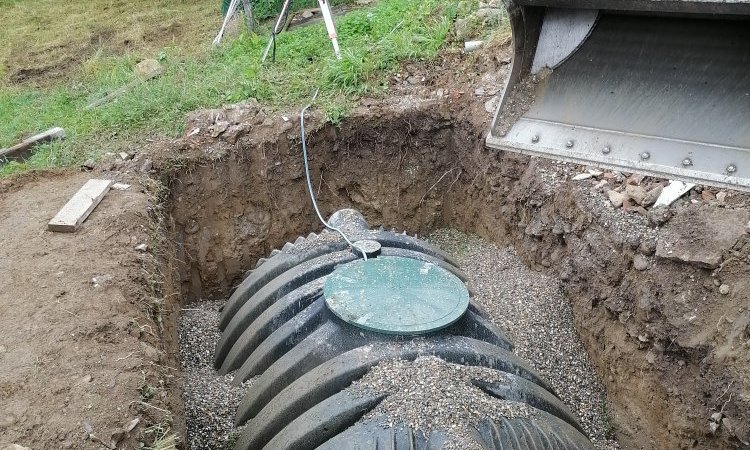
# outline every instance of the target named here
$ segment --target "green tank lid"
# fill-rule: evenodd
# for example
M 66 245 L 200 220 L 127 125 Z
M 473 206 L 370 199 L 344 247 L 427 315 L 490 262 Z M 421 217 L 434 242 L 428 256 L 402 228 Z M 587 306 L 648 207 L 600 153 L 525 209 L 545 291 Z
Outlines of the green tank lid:
M 337 267 L 326 280 L 324 287 L 324 295 L 327 306 L 335 315 L 350 324 L 364 329 L 388 334 L 411 335 L 425 334 L 445 328 L 459 320 L 468 308 L 469 294 L 463 282 L 451 272 L 435 264 L 410 258 L 391 256 L 382 256 L 365 260 L 357 260 Z

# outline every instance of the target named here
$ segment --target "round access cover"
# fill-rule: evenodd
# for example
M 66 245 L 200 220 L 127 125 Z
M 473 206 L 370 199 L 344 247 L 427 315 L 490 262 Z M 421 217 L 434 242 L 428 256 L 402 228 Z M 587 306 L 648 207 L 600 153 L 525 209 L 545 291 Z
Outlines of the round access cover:
M 457 321 L 468 309 L 469 293 L 462 281 L 446 269 L 428 262 L 398 256 L 381 256 L 365 260 L 357 260 L 337 267 L 325 282 L 324 293 L 327 306 L 335 315 L 347 322 L 358 327 L 382 333 L 412 335 L 428 333 L 448 326 Z

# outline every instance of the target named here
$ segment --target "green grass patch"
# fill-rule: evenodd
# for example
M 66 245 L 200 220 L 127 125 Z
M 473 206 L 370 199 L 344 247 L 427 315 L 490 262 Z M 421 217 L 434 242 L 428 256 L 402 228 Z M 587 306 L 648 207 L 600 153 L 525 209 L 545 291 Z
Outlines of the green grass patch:
M 35 168 L 75 165 L 109 151 L 114 151 L 145 137 L 176 137 L 182 132 L 185 112 L 254 98 L 263 104 L 278 108 L 296 107 L 308 101 L 315 90 L 320 89 L 317 103 L 324 108 L 330 121 L 338 122 L 346 115 L 354 99 L 366 93 L 382 92 L 387 84 L 387 76 L 395 70 L 400 62 L 433 59 L 445 42 L 456 14 L 456 2 L 437 0 L 382 0 L 370 8 L 356 10 L 336 19 L 343 59 L 336 60 L 323 23 L 293 29 L 278 36 L 276 62 L 260 65 L 260 58 L 267 41 L 265 34 L 243 36 L 215 51 L 196 56 L 185 54 L 180 47 L 167 47 L 158 53 L 166 72 L 161 77 L 136 86 L 110 103 L 91 110 L 84 109 L 87 104 L 132 80 L 136 56 L 111 57 L 99 56 L 88 61 L 76 79 L 64 85 L 47 88 L 0 86 L 0 147 L 10 145 L 23 136 L 55 126 L 64 126 L 69 137 L 65 141 L 43 146 L 25 163 L 4 165 L 0 175 Z

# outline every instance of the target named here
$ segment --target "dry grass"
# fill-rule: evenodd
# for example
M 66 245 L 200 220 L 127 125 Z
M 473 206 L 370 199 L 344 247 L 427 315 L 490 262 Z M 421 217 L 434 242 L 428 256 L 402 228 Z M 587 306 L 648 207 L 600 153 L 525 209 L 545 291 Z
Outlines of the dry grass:
M 20 83 L 38 85 L 48 85 L 69 78 L 88 61 L 89 66 L 98 59 L 127 54 L 143 57 L 153 57 L 166 47 L 178 46 L 182 52 L 195 53 L 205 49 L 221 23 L 220 6 L 217 0 L 0 0 L 0 78 L 7 83 Z

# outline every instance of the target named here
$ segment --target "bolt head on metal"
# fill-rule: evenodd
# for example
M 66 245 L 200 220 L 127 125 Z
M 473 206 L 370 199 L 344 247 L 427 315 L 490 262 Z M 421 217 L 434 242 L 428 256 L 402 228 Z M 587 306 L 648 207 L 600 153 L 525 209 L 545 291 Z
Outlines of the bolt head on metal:
M 609 154 L 611 152 L 611 148 L 610 146 L 606 146 L 602 149 L 602 153 L 605 154 Z
M 566 143 L 566 147 L 568 148 L 572 148 L 574 145 L 574 141 L 572 140 L 568 140 Z
M 644 152 L 640 154 L 641 159 L 646 160 L 650 158 L 650 153 L 648 152 Z
M 726 169 L 727 173 L 734 173 L 738 170 L 737 169 L 736 165 L 732 164 L 730 164 Z
M 539 137 L 538 135 L 533 135 L 531 139 L 532 143 L 538 143 L 540 138 Z
M 683 158 L 682 164 L 683 166 L 688 167 L 693 165 L 693 161 L 689 158 L 685 158 L 684 160 Z

